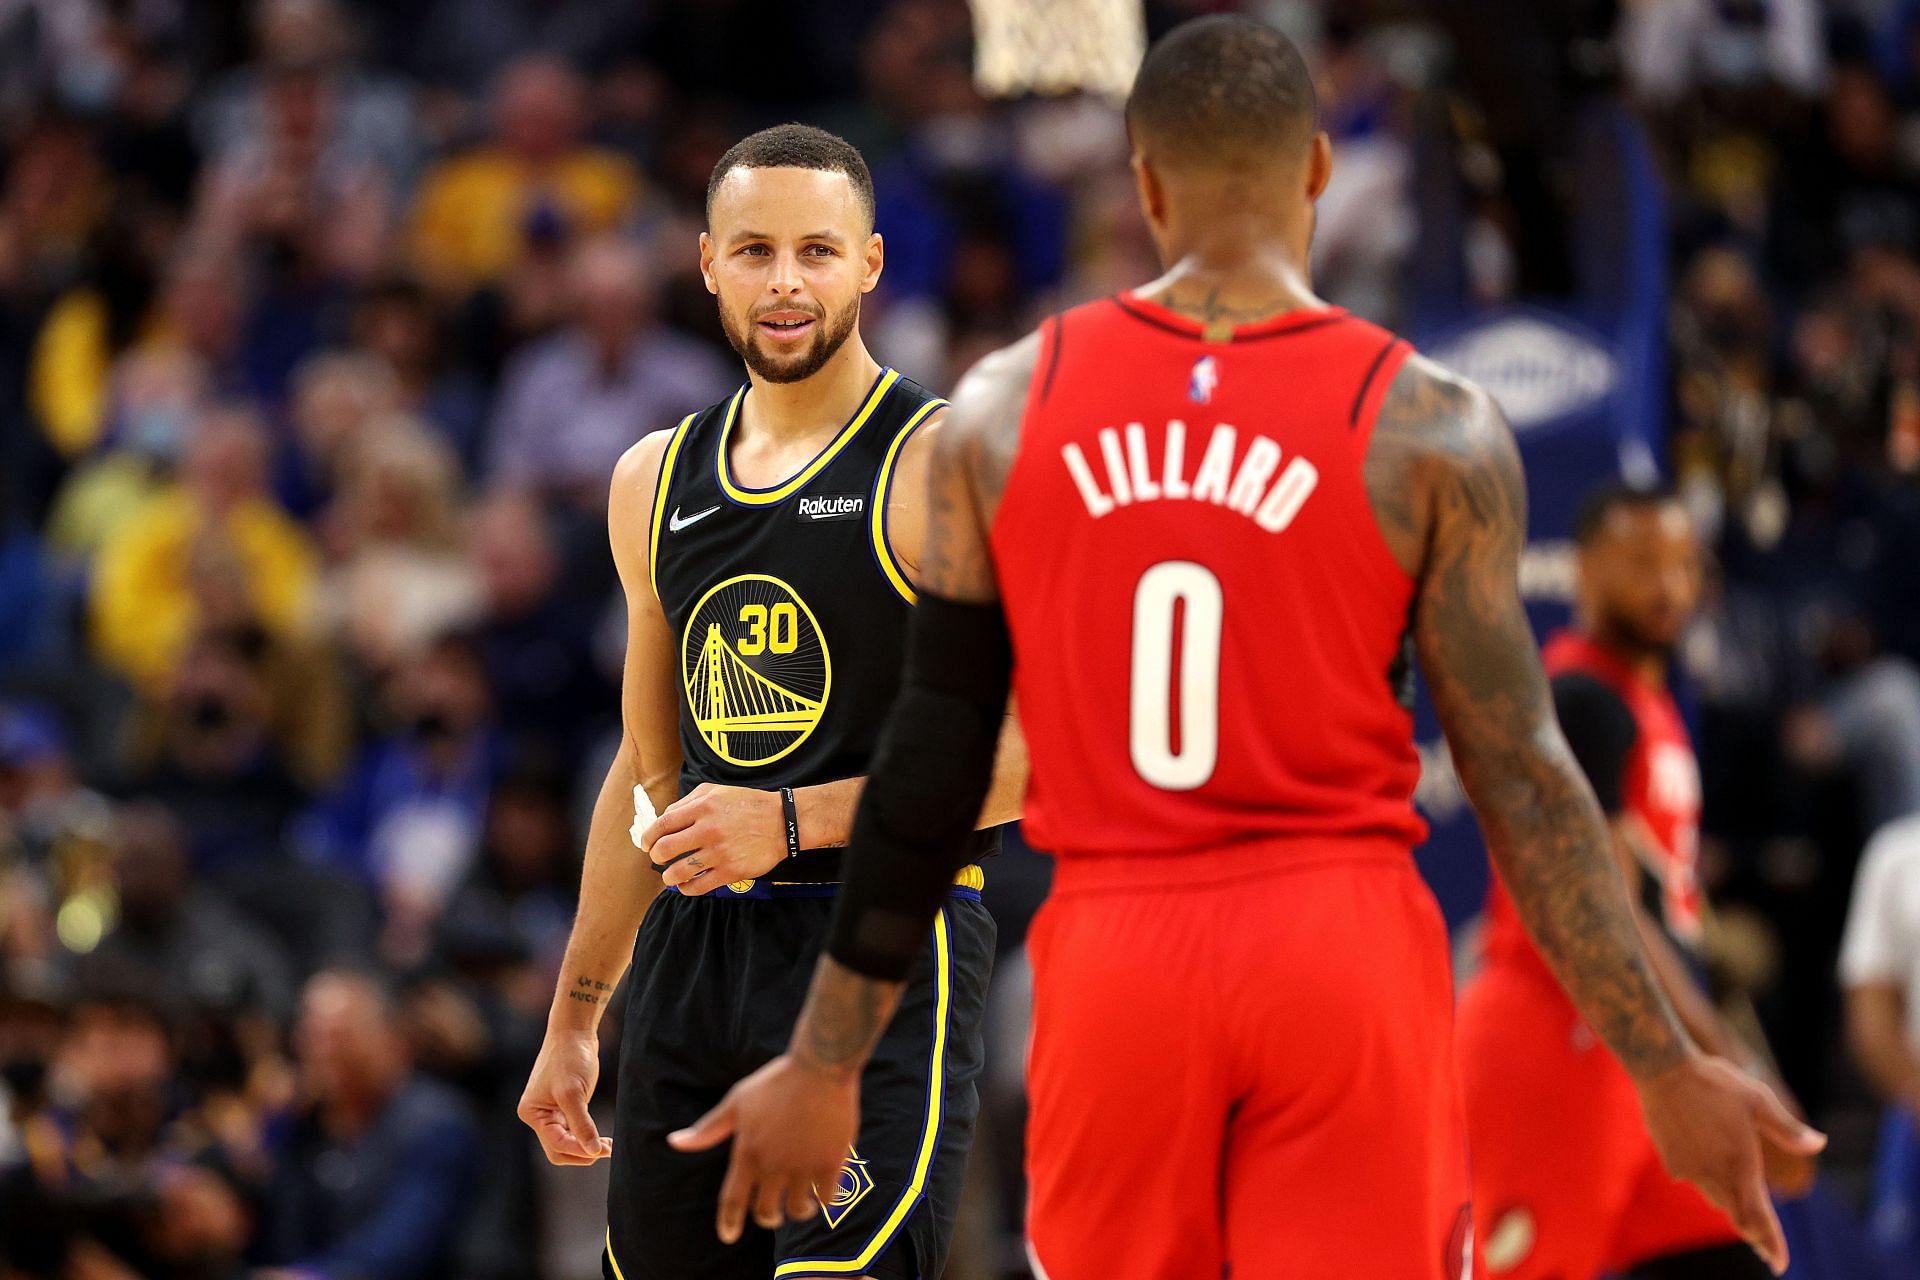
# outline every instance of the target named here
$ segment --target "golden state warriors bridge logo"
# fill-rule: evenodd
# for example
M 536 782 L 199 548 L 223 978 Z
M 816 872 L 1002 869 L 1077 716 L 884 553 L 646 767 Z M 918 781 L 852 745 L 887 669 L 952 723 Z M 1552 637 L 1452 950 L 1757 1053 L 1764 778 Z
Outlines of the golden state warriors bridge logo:
M 719 758 L 739 766 L 763 766 L 788 755 L 811 735 L 824 713 L 831 689 L 831 661 L 824 636 L 811 610 L 789 584 L 768 575 L 746 574 L 730 578 L 709 589 L 692 610 L 682 640 L 683 679 L 689 708 L 702 739 Z
M 856 1150 L 849 1148 L 849 1157 L 829 1195 L 821 1195 L 816 1187 L 815 1194 L 822 1207 L 823 1216 L 830 1228 L 837 1228 L 842 1220 L 875 1186 L 867 1168 L 867 1162 L 858 1155 Z

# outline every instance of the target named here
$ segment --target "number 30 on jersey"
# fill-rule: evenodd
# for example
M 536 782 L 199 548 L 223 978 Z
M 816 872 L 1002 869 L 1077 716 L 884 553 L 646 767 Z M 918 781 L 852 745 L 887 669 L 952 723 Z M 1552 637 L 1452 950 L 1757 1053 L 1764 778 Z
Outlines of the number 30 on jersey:
M 1130 756 L 1137 773 L 1151 785 L 1167 791 L 1190 791 L 1204 785 L 1214 773 L 1218 752 L 1218 723 L 1223 597 L 1220 581 L 1204 566 L 1188 561 L 1166 561 L 1148 568 L 1137 585 L 1133 601 L 1130 712 Z M 1178 680 L 1178 739 L 1174 735 L 1174 693 Z

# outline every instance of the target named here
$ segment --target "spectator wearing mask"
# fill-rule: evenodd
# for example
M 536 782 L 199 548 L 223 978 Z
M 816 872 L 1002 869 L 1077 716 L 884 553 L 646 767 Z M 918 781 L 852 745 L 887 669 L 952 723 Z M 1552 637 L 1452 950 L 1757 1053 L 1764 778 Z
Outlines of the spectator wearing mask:
M 149 501 L 115 531 L 100 550 L 90 599 L 94 650 L 99 660 L 142 690 L 160 694 L 170 685 L 180 657 L 198 628 L 205 601 L 196 591 L 196 576 L 204 578 L 214 562 L 234 569 L 249 613 L 270 634 L 294 637 L 306 631 L 315 577 L 315 551 L 309 538 L 266 492 L 267 441 L 258 420 L 244 410 L 229 408 L 206 413 L 194 427 L 185 449 L 180 480 Z
M 140 986 L 138 974 L 118 972 L 73 1003 L 50 1072 L 50 1102 L 22 1126 L 29 1160 L 0 1176 L 0 1260 L 19 1274 L 181 1280 L 235 1275 L 251 1226 L 244 1195 L 218 1150 L 208 1144 L 180 1081 L 172 1027 L 162 1005 Z
M 656 324 L 650 272 L 640 248 L 629 241 L 610 237 L 586 242 L 575 251 L 568 274 L 573 321 L 566 330 L 523 351 L 507 368 L 492 430 L 486 475 L 495 487 L 564 497 L 589 510 L 603 507 L 608 477 L 621 454 L 642 434 L 672 424 L 696 406 L 723 398 L 732 379 L 726 365 L 708 347 Z
M 474 1120 L 458 1095 L 416 1072 L 394 997 L 371 975 L 334 970 L 321 973 L 309 983 L 302 998 L 295 1039 L 298 1067 L 311 1108 L 296 1122 L 280 1156 L 263 1223 L 261 1252 L 267 1261 L 287 1269 L 270 1275 L 331 1280 L 434 1280 L 451 1274 L 450 1260 L 475 1186 L 477 1142 Z
M 198 873 L 226 875 L 269 859 L 280 848 L 285 824 L 303 802 L 305 793 L 272 729 L 272 700 L 265 669 L 266 641 L 258 634 L 212 631 L 197 637 L 189 647 L 165 696 L 149 704 L 136 728 L 134 754 L 128 778 L 133 793 L 155 799 L 179 816 Z
M 499 279 L 523 252 L 529 228 L 550 222 L 586 234 L 606 233 L 628 219 L 638 204 L 641 188 L 637 169 L 626 158 L 584 143 L 585 84 L 565 63 L 540 55 L 516 61 L 501 75 L 493 95 L 491 140 L 477 149 L 442 162 L 424 177 L 412 215 L 411 237 L 414 266 L 440 291 L 458 296 Z
M 385 711 L 396 731 L 366 749 L 341 786 L 303 822 L 299 841 L 308 855 L 353 874 L 376 889 L 385 913 L 384 952 L 394 962 L 414 963 L 424 958 L 432 928 L 449 895 L 472 867 L 481 840 L 488 794 L 498 771 L 499 748 L 483 662 L 470 639 L 445 636 L 395 670 L 385 685 Z
M 166 488 L 167 478 L 177 468 L 194 423 L 207 411 L 209 386 L 205 364 L 193 353 L 172 345 L 150 345 L 130 350 L 115 363 L 109 377 L 107 446 L 76 466 L 58 491 L 47 524 L 49 548 L 76 569 L 86 564 L 127 518 Z

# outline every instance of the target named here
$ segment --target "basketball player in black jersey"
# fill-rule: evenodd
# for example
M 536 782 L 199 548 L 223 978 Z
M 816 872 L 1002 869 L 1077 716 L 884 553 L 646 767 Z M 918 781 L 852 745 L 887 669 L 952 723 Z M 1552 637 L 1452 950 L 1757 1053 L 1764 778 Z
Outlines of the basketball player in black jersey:
M 638 442 L 616 466 L 609 505 L 610 538 L 628 602 L 629 634 L 622 695 L 625 736 L 594 810 L 579 908 L 541 1052 L 518 1110 L 555 1164 L 613 1160 L 604 1274 L 612 1280 L 745 1280 L 938 1276 L 944 1265 L 973 1117 L 994 926 L 979 901 L 980 867 L 963 870 L 926 944 L 913 985 L 868 1073 L 860 1135 L 837 1184 L 759 1212 L 760 1225 L 717 1241 L 711 1212 L 727 1172 L 726 1150 L 684 1154 L 667 1141 L 719 1101 L 732 1081 L 781 1052 L 825 938 L 844 843 L 882 721 L 899 683 L 922 528 L 926 465 L 945 402 L 871 358 L 857 330 L 861 297 L 877 283 L 884 261 L 867 167 L 849 143 L 816 129 L 786 124 L 745 138 L 721 159 L 710 184 L 701 270 L 750 379 L 736 394 Z M 601 1138 L 587 1110 L 598 1074 L 598 1019 L 630 959 L 634 970 L 624 1025 L 614 1137 Z M 981 828 L 1015 819 L 1026 772 L 1017 733 L 1009 732 Z

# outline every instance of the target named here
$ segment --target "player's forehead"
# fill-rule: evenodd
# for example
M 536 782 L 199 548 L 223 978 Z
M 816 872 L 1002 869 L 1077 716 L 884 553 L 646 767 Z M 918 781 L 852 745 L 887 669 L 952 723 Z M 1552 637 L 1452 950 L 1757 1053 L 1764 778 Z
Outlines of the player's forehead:
M 1593 550 L 1623 556 L 1669 555 L 1687 557 L 1697 553 L 1698 541 L 1691 516 L 1677 500 L 1649 504 L 1625 504 L 1615 507 L 1603 521 Z
M 709 230 L 718 241 L 751 233 L 778 238 L 804 238 L 824 229 L 850 241 L 868 232 L 866 213 L 850 176 L 841 171 L 782 166 L 764 167 L 737 166 L 724 175 L 714 191 L 709 210 Z

